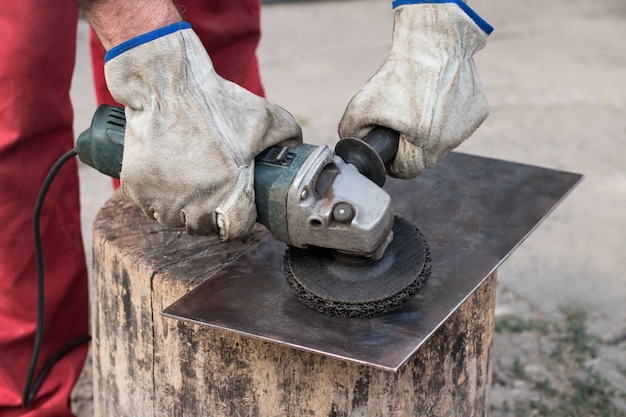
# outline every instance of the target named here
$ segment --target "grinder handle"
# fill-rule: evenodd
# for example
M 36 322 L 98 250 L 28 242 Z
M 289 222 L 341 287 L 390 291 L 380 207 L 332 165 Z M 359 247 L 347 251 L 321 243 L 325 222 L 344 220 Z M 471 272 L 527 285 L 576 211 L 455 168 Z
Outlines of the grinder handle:
M 354 165 L 360 173 L 381 187 L 384 185 L 386 178 L 386 165 L 393 160 L 397 152 L 400 135 L 398 131 L 381 126 L 377 126 L 362 139 L 351 137 L 344 138 L 337 142 L 335 149 L 335 154 L 343 159 L 346 163 Z
M 397 153 L 400 135 L 398 131 L 382 126 L 377 126 L 361 140 L 365 142 L 376 152 L 384 164 L 391 162 Z

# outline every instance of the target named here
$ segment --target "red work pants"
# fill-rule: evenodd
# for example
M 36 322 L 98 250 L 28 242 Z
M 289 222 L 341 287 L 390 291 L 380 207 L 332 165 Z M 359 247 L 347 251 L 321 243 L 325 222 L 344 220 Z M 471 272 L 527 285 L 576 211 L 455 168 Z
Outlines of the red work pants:
M 73 114 L 69 92 L 74 63 L 78 11 L 72 0 L 25 0 L 16 2 L 0 2 L 0 223 L 2 232 L 0 236 L 0 417 L 23 415 L 32 416 L 72 416 L 69 401 L 71 391 L 82 369 L 87 347 L 82 345 L 61 358 L 52 369 L 28 410 L 21 409 L 21 396 L 33 347 L 37 308 L 36 269 L 32 231 L 32 214 L 37 194 L 48 170 L 60 156 L 73 147 Z M 79 188 L 76 161 L 72 160 L 62 168 L 49 191 L 41 219 L 46 278 L 45 331 L 37 373 L 62 345 L 88 333 L 88 309 L 87 276 L 80 230 Z M 258 94 L 263 94 L 255 53 L 259 38 L 259 0 L 179 0 L 180 5 L 207 48 L 218 73 Z M 100 102 L 113 103 L 104 83 L 102 67 L 103 51 L 95 39 L 92 53 L 97 97 Z

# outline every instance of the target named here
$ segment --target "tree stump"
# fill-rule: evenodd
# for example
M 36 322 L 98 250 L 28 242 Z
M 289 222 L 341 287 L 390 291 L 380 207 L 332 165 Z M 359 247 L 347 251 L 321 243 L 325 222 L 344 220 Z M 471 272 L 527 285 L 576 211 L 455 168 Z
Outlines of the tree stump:
M 247 239 L 221 244 L 216 239 L 187 236 L 184 231 L 164 228 L 147 218 L 118 192 L 102 208 L 94 223 L 94 277 L 91 314 L 93 339 L 94 407 L 96 416 L 272 416 L 485 416 L 489 409 L 490 363 L 496 278 L 493 272 L 396 373 L 299 350 L 222 330 L 213 329 L 163 317 L 159 313 L 249 247 L 268 235 L 260 226 Z

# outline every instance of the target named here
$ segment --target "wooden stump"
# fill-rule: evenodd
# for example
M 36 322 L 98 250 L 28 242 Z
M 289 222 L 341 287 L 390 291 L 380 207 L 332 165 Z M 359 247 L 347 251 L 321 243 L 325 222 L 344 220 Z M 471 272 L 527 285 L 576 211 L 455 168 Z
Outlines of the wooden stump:
M 96 416 L 226 416 L 230 417 L 287 416 L 485 416 L 489 409 L 490 363 L 496 278 L 493 273 L 396 373 L 306 352 L 221 330 L 210 329 L 162 317 L 160 312 L 242 251 L 267 235 L 260 227 L 248 238 L 237 242 L 219 243 L 215 239 L 189 237 L 182 231 L 163 228 L 145 217 L 118 192 L 110 199 L 97 216 L 94 227 L 94 282 L 91 296 L 94 378 L 94 407 Z

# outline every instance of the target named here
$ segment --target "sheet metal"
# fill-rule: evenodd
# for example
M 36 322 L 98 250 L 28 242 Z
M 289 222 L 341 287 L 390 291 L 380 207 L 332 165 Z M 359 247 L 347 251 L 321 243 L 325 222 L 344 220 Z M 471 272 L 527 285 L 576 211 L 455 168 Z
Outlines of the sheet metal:
M 295 348 L 395 372 L 463 302 L 516 248 L 581 180 L 582 175 L 453 152 L 443 161 L 414 180 L 388 179 L 385 188 L 393 198 L 395 212 L 418 227 L 429 242 L 432 254 L 432 275 L 425 287 L 412 302 L 398 311 L 373 319 L 350 319 L 330 317 L 308 308 L 295 298 L 283 277 L 282 260 L 285 245 L 269 236 L 162 312 L 166 316 L 206 326 L 223 329 Z

